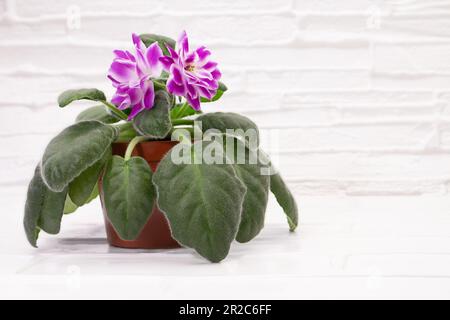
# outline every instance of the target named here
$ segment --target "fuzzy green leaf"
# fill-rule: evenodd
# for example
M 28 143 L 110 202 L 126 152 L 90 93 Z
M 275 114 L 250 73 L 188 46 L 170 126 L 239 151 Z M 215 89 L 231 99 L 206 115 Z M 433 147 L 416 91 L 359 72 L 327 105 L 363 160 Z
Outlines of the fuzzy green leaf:
M 157 41 L 165 56 L 166 55 L 170 54 L 169 53 L 166 47 L 166 45 L 168 45 L 174 49 L 175 49 L 176 44 L 175 40 L 172 39 L 168 37 L 154 34 L 141 34 L 140 37 L 141 39 L 144 43 L 146 47 L 148 47 L 153 43 Z
M 70 214 L 75 212 L 78 208 L 78 206 L 71 200 L 69 195 L 67 195 L 66 198 L 64 208 L 64 214 Z
M 137 157 L 133 157 L 126 162 L 121 156 L 113 156 L 109 162 L 103 178 L 103 194 L 106 211 L 109 219 L 120 237 L 125 240 L 133 240 L 137 237 L 151 215 L 156 195 L 152 182 L 152 172 L 148 164 L 143 158 Z
M 205 98 L 201 98 L 201 102 L 205 103 L 212 102 L 219 100 L 228 89 L 225 84 L 224 84 L 221 82 L 219 82 L 219 87 L 214 97 L 210 100 L 209 100 Z
M 282 178 L 279 174 L 275 174 L 271 176 L 270 183 L 270 188 L 272 192 L 275 196 L 278 202 L 283 209 L 287 217 L 288 222 L 290 230 L 293 231 L 297 228 L 298 224 L 298 208 L 295 199 Z
M 67 194 L 67 188 L 60 192 L 53 192 L 46 186 L 42 179 L 40 171 L 40 167 L 36 167 L 34 176 L 29 184 L 25 208 L 24 221 L 24 227 L 27 238 L 29 242 L 32 246 L 36 247 L 37 240 L 39 232 L 41 229 L 50 234 L 59 234 L 61 221 L 63 214 L 66 196 Z
M 265 216 L 267 206 L 270 181 L 270 176 L 263 174 L 261 162 L 258 159 L 258 150 L 251 150 L 247 148 L 243 142 L 233 137 L 226 136 L 225 146 L 229 146 L 232 140 L 234 147 L 229 149 L 234 150 L 232 155 L 227 151 L 228 158 L 233 160 L 233 164 L 236 171 L 237 175 L 245 185 L 247 189 L 244 200 L 241 220 L 238 233 L 236 237 L 237 241 L 243 243 L 250 241 L 260 233 L 264 226 Z
M 176 164 L 171 159 L 173 152 L 180 152 L 176 146 L 161 161 L 153 177 L 153 182 L 157 189 L 159 207 L 165 214 L 169 221 L 174 238 L 183 245 L 194 249 L 202 256 L 213 262 L 218 262 L 224 259 L 228 254 L 231 243 L 235 238 L 238 230 L 241 217 L 242 206 L 246 190 L 245 186 L 237 176 L 233 166 L 229 164 Z M 188 146 L 189 157 L 195 158 L 200 156 L 195 151 L 198 144 L 203 142 L 197 142 L 192 147 Z M 210 144 L 204 142 L 205 146 Z
M 259 132 L 258 128 L 255 123 L 248 118 L 244 116 L 234 113 L 214 112 L 216 113 L 208 113 L 200 115 L 195 121 L 201 122 L 203 133 L 211 129 L 215 129 L 223 133 L 227 133 L 227 129 L 240 129 L 244 132 L 241 134 L 237 133 L 235 136 L 242 138 L 245 138 L 246 143 L 249 143 L 250 141 L 249 137 L 242 136 L 249 130 L 251 130 L 247 132 L 253 132 L 255 135 L 255 140 L 256 146 L 259 145 Z
M 102 158 L 95 163 L 84 171 L 69 184 L 69 192 L 70 198 L 74 204 L 75 204 L 79 207 L 87 203 L 91 196 L 93 191 L 97 184 L 99 178 L 105 166 L 109 160 L 111 156 L 111 148 L 108 148 L 105 152 Z
M 169 97 L 167 93 L 163 91 L 157 91 L 155 98 L 154 106 L 150 109 L 146 109 L 140 112 L 133 120 L 133 126 L 137 132 L 143 135 L 156 139 L 161 139 L 167 136 L 172 128 L 172 124 L 170 118 L 170 104 Z
M 97 105 L 99 106 L 94 106 L 87 109 L 82 112 L 77 116 L 76 121 L 77 122 L 93 120 L 99 121 L 106 124 L 111 124 L 120 121 L 120 119 L 112 115 L 105 106 L 101 105 Z
M 77 177 L 88 168 L 101 159 L 116 137 L 116 129 L 111 126 L 103 124 L 97 121 L 84 121 L 73 125 L 65 129 L 50 142 L 45 151 L 41 162 L 42 174 L 43 179 L 49 188 L 57 192 L 61 191 L 66 187 Z
M 128 142 L 138 135 L 138 134 L 134 128 L 132 123 L 131 122 L 127 122 L 125 123 L 119 127 L 119 132 L 116 142 Z
M 58 98 L 58 103 L 61 108 L 66 106 L 75 101 L 80 100 L 102 101 L 106 101 L 106 97 L 104 93 L 98 89 L 92 88 L 87 89 L 82 89 L 68 90 L 62 93 Z

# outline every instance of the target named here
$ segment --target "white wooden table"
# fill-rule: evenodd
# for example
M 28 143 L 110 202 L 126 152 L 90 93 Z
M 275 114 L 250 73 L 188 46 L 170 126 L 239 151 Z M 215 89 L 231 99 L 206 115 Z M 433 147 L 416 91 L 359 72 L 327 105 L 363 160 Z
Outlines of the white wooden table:
M 95 203 L 64 219 L 61 235 L 55 236 L 42 235 L 37 250 L 28 246 L 22 231 L 23 188 L 10 188 L 2 192 L 0 200 L 2 223 L 0 238 L 0 298 L 129 298 L 162 299 L 224 299 L 383 298 L 450 298 L 450 199 L 443 197 L 343 197 L 338 198 L 300 197 L 301 225 L 299 232 L 290 235 L 281 211 L 271 198 L 266 229 L 250 244 L 234 244 L 228 258 L 220 264 L 208 263 L 188 249 L 180 249 L 165 251 L 132 251 L 108 247 L 106 241 L 99 204 Z

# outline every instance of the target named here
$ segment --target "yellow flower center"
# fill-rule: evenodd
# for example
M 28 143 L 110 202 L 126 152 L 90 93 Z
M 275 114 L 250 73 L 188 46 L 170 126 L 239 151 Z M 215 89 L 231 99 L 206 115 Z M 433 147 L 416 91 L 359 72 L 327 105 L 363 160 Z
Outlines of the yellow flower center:
M 193 72 L 195 70 L 195 66 L 191 65 L 189 65 L 185 67 L 185 70 L 188 71 Z

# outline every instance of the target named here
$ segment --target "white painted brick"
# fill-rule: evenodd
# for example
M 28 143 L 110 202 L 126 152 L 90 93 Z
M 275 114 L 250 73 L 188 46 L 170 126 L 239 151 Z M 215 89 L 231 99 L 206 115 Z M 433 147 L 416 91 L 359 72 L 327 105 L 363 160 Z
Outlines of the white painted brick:
M 283 105 L 296 106 L 307 106 L 319 104 L 319 105 L 340 106 L 353 106 L 357 105 L 364 106 L 372 106 L 376 107 L 388 105 L 392 106 L 397 105 L 426 104 L 434 99 L 433 93 L 429 91 L 412 90 L 408 91 L 380 90 L 364 90 L 351 89 L 347 90 L 338 90 L 326 91 L 322 90 L 308 91 L 297 93 L 289 93 L 284 96 Z
M 308 0 L 295 0 L 295 10 L 300 13 L 309 12 L 315 12 L 322 13 L 326 12 L 329 13 L 352 12 L 366 12 L 370 7 L 373 3 L 373 1 L 367 0 L 349 0 L 338 2 L 331 0 L 314 0 L 316 1 Z
M 222 65 L 231 66 L 238 66 L 244 68 L 249 67 L 272 68 L 333 68 L 337 67 L 342 68 L 368 68 L 371 64 L 369 46 L 362 46 L 346 48 L 322 47 L 305 47 L 301 48 L 278 48 L 274 47 L 254 48 L 244 48 L 222 49 L 215 50 L 214 54 Z
M 53 103 L 56 105 L 57 98 L 60 93 L 68 89 L 96 87 L 107 92 L 111 91 L 110 84 L 105 77 L 100 77 L 84 76 L 76 77 L 63 75 L 59 76 L 35 76 L 31 74 L 24 73 L 16 76 L 0 76 L 0 80 L 3 85 L 2 90 L 7 93 L 0 98 L 0 105 L 7 106 L 14 104 L 23 104 L 32 106 Z
M 408 73 L 415 72 L 419 73 L 428 72 L 450 71 L 450 62 L 448 58 L 450 55 L 450 44 L 410 44 L 406 45 L 396 44 L 376 44 L 374 47 L 374 66 L 376 71 L 383 72 L 399 71 Z
M 2 178 L 0 182 L 0 185 L 5 186 L 26 186 L 31 179 L 34 171 L 40 160 L 40 156 L 34 156 L 33 158 L 25 157 L 18 157 L 7 159 L 3 159 L 0 161 L 2 168 L 0 171 Z M 26 147 L 26 145 L 22 145 L 22 147 Z
M 128 0 L 125 6 L 124 3 L 105 0 L 89 0 L 65 1 L 39 0 L 14 0 L 17 14 L 23 17 L 35 17 L 51 15 L 66 15 L 70 7 L 78 7 L 81 14 L 86 13 L 119 13 L 124 11 L 124 6 L 126 12 L 143 13 L 153 12 L 161 9 L 161 0 L 148 0 L 144 1 L 136 0 Z
M 310 35 L 315 35 L 328 36 L 332 41 L 332 37 L 336 34 L 348 34 L 361 36 L 365 36 L 368 32 L 367 25 L 368 16 L 364 15 L 307 15 L 300 20 L 299 27 L 301 31 L 301 34 Z
M 350 122 L 354 123 L 363 122 L 376 122 L 380 123 L 394 121 L 409 121 L 413 122 L 422 121 L 433 121 L 438 117 L 442 109 L 442 104 L 425 104 L 423 105 L 409 105 L 378 106 L 370 107 L 362 106 L 364 107 L 357 106 L 339 107 L 341 119 L 342 122 Z
M 7 135 L 12 136 L 16 134 L 25 135 L 32 133 L 33 134 L 55 134 L 64 128 L 74 123 L 74 121 L 78 113 L 85 109 L 84 105 L 95 105 L 95 103 L 84 102 L 77 102 L 70 106 L 65 108 L 59 108 L 55 102 L 52 106 L 44 107 L 24 107 L 20 106 L 12 107 L 0 107 L 0 114 L 4 122 L 0 129 L 0 138 L 3 135 Z M 26 138 L 31 139 L 28 135 Z
M 9 59 L 0 59 L 0 70 L 3 72 L 11 72 L 23 67 L 32 66 L 46 71 L 61 72 L 68 70 L 74 72 L 84 70 L 88 73 L 95 71 L 106 73 L 113 58 L 112 48 L 103 47 L 99 47 L 48 45 L 42 45 L 38 46 L 5 46 L 1 47 L 2 55 L 9 57 Z M 64 57 L 64 59 L 57 59 L 54 57 Z M 131 41 L 129 48 L 123 48 L 126 49 L 131 48 Z
M 447 37 L 450 33 L 449 29 L 450 23 L 447 15 L 438 15 L 434 16 L 426 15 L 416 15 L 380 16 L 379 27 L 371 27 L 372 21 L 369 14 L 356 14 L 328 15 L 318 14 L 304 16 L 300 21 L 299 27 L 303 36 L 310 37 L 317 37 L 326 41 L 331 41 L 335 37 L 348 36 L 346 37 L 366 38 L 375 37 L 380 40 L 387 41 L 394 41 L 417 40 L 418 36 L 424 39 L 428 37 Z
M 6 41 L 20 41 L 21 43 L 25 43 L 31 41 L 36 41 L 36 34 L 39 34 L 39 39 L 54 39 L 58 37 L 66 38 L 69 34 L 65 21 L 49 21 L 45 22 L 40 22 L 32 24 L 14 23 L 0 23 L 0 33 L 2 36 L 1 42 Z
M 220 0 L 216 1 L 202 0 L 191 1 L 179 0 L 165 0 L 163 3 L 163 10 L 166 12 L 174 12 L 178 13 L 193 12 L 236 12 L 240 13 L 245 12 L 254 14 L 260 12 L 268 12 L 280 10 L 288 10 L 292 8 L 292 0 L 279 0 L 275 1 L 267 0 L 259 0 L 256 2 L 252 0 L 235 1 L 233 0 Z
M 429 1 L 417 0 L 395 1 L 383 0 L 381 6 L 383 7 L 390 13 L 394 15 L 411 14 L 435 14 L 450 11 L 450 4 L 439 0 L 431 0 Z
M 442 148 L 449 150 L 450 148 L 450 125 L 448 124 L 444 125 L 443 124 L 440 128 L 440 143 Z
M 66 14 L 68 7 L 72 5 L 78 6 L 82 13 L 118 13 L 149 14 L 157 12 L 173 13 L 177 14 L 194 13 L 202 13 L 235 12 L 239 13 L 246 12 L 251 13 L 268 12 L 280 10 L 288 10 L 292 8 L 292 0 L 280 0 L 274 1 L 264 0 L 260 0 L 256 3 L 250 0 L 241 1 L 223 0 L 215 1 L 199 0 L 188 2 L 181 0 L 153 0 L 147 1 L 135 0 L 127 1 L 126 6 L 119 2 L 114 3 L 110 1 L 104 0 L 88 1 L 90 0 L 79 0 L 75 2 L 68 2 L 60 1 L 56 2 L 48 0 L 39 1 L 35 0 L 16 0 L 17 13 L 21 16 L 26 17 L 36 17 L 48 15 L 61 15 Z
M 5 148 L 1 155 L 0 161 L 9 161 L 13 162 L 13 159 L 16 158 L 23 157 L 24 161 L 28 161 L 31 159 L 39 159 L 42 155 L 45 148 L 50 141 L 55 135 L 57 133 L 63 129 L 62 127 L 61 130 L 57 130 L 53 133 L 41 133 L 37 132 L 35 133 L 31 132 L 28 134 L 14 134 L 6 135 L 4 134 L 0 136 L 0 140 Z
M 447 40 L 449 33 L 450 4 L 437 0 L 376 1 L 350 0 L 339 3 L 329 0 L 232 1 L 130 0 L 124 10 L 123 4 L 102 0 L 81 0 L 72 2 L 41 0 L 14 0 L 6 22 L 1 19 L 6 8 L 6 1 L 0 1 L 0 79 L 2 85 L 0 103 L 0 143 L 8 147 L 0 160 L 6 166 L 0 177 L 0 185 L 19 184 L 28 180 L 43 149 L 53 135 L 72 122 L 77 113 L 90 103 L 80 103 L 60 111 L 55 104 L 59 93 L 69 88 L 98 87 L 111 96 L 113 89 L 105 76 L 112 58 L 111 51 L 115 48 L 131 48 L 130 32 L 155 32 L 176 38 L 182 28 L 187 30 L 193 44 L 205 44 L 210 47 L 223 72 L 223 80 L 230 88 L 221 101 L 204 106 L 204 111 L 232 111 L 247 115 L 262 127 L 263 145 L 281 157 L 281 169 L 296 195 L 398 195 L 449 194 L 450 188 L 446 151 L 450 150 L 450 94 L 448 89 L 450 65 L 446 58 L 450 50 Z M 73 3 L 81 9 L 81 29 L 71 29 L 67 22 L 67 9 Z M 268 145 L 268 128 L 280 128 L 278 140 L 283 152 L 278 154 L 273 142 Z M 380 28 L 375 28 L 367 23 L 380 12 Z M 23 153 L 23 164 L 12 161 Z M 14 148 L 22 143 L 25 148 Z
M 446 181 L 440 180 L 430 181 L 426 180 L 406 181 L 392 181 L 388 180 L 386 181 L 354 181 L 348 182 L 345 191 L 345 195 L 356 196 L 365 196 L 369 195 L 374 196 L 396 196 L 407 195 L 411 196 L 428 195 L 446 195 L 448 192 L 448 188 L 446 185 Z
M 359 71 L 333 70 L 328 71 L 322 70 L 301 70 L 297 71 L 271 71 L 267 72 L 259 71 L 252 71 L 248 72 L 248 90 L 256 92 L 269 90 L 277 92 L 281 92 L 297 91 L 315 89 L 321 90 L 334 89 L 368 89 L 370 80 L 369 72 L 363 70 Z
M 351 179 L 381 180 L 418 179 L 446 180 L 450 178 L 450 166 L 447 165 L 450 160 L 450 155 L 446 154 L 415 154 L 385 153 L 381 154 L 367 153 L 342 152 L 333 154 L 316 153 L 292 155 L 283 155 L 279 157 L 279 162 L 278 166 L 281 172 L 289 179 L 326 179 L 330 180 Z
M 310 108 L 298 108 L 290 110 L 283 109 L 266 111 L 267 112 L 258 112 L 251 114 L 251 118 L 260 128 L 283 127 L 319 126 L 328 126 L 339 122 L 340 117 L 339 112 L 336 108 L 328 107 L 314 107 Z
M 371 79 L 373 88 L 377 89 L 412 90 L 416 89 L 421 90 L 445 90 L 448 88 L 448 84 L 450 80 L 450 73 L 417 73 L 413 72 L 409 73 L 397 73 L 375 73 Z
M 64 39 L 69 36 L 75 41 L 91 41 L 96 43 L 100 41 L 130 41 L 130 33 L 144 33 L 149 32 L 167 35 L 176 38 L 182 30 L 187 30 L 193 42 L 197 43 L 221 42 L 246 45 L 253 42 L 264 42 L 271 41 L 276 42 L 292 40 L 297 27 L 294 16 L 261 15 L 253 16 L 227 15 L 193 17 L 189 15 L 177 17 L 162 15 L 155 15 L 150 17 L 118 16 L 82 16 L 79 29 L 69 29 L 65 19 L 49 20 L 44 23 L 38 21 L 27 24 L 16 24 L 12 26 L 0 26 L 0 31 L 5 34 L 5 40 L 15 41 L 18 37 L 22 37 L 23 41 L 35 39 L 35 34 L 40 34 L 41 37 Z M 116 23 L 118 18 L 122 23 Z
M 423 180 L 408 181 L 392 180 L 373 181 L 369 180 L 347 180 L 343 179 L 335 180 L 320 179 L 312 180 L 301 179 L 300 181 L 287 178 L 289 182 L 289 186 L 294 193 L 299 197 L 299 203 L 303 196 L 322 196 L 327 197 L 335 195 L 346 196 L 399 196 L 404 195 L 411 196 L 426 195 L 447 194 L 448 190 L 445 180 L 437 180 L 433 181 Z
M 428 137 L 432 134 L 434 129 L 432 124 L 411 123 L 413 124 L 369 125 L 371 124 L 361 125 L 346 125 L 331 127 L 322 127 L 282 129 L 272 130 L 273 137 L 279 137 L 274 143 L 278 142 L 278 146 L 274 145 L 273 152 L 318 151 L 329 151 L 329 152 L 345 150 L 364 150 L 368 151 L 373 150 L 389 150 L 391 149 L 422 150 L 428 141 Z M 310 122 L 305 122 L 306 127 Z M 300 117 L 298 122 L 302 122 Z
M 242 113 L 252 117 L 256 114 L 271 110 L 277 110 L 281 108 L 282 99 L 282 95 L 260 93 L 252 94 L 251 95 L 244 92 L 237 92 L 238 88 L 232 82 L 232 90 L 227 91 L 219 101 L 212 103 L 204 104 L 202 107 L 203 111 L 208 112 L 213 112 L 217 111 Z M 227 76 L 224 80 L 229 87 L 229 79 Z
M 381 21 L 381 28 L 377 31 L 378 35 L 387 38 L 394 39 L 392 38 L 403 39 L 408 38 L 413 39 L 419 37 L 427 38 L 434 37 L 438 37 L 447 38 L 450 34 L 450 11 L 445 14 L 427 15 L 422 15 L 418 14 L 414 15 L 403 15 L 383 17 Z
M 1 0 L 0 3 L 0 22 L 3 17 L 7 9 L 6 4 L 6 0 Z

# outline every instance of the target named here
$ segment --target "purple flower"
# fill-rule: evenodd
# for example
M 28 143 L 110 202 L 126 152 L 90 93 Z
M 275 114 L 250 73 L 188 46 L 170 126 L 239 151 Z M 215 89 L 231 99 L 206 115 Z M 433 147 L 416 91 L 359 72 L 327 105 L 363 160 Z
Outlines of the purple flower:
M 177 43 L 176 50 L 172 49 L 170 46 L 166 46 L 171 56 L 165 56 L 160 58 L 165 70 L 170 73 L 167 83 L 167 89 L 171 94 L 179 96 L 184 96 L 189 104 L 196 110 L 200 110 L 200 98 L 212 99 L 216 93 L 219 85 L 218 82 L 221 77 L 221 73 L 217 68 L 217 63 L 209 60 L 211 53 L 206 47 L 202 46 L 198 48 L 194 51 L 190 51 L 188 39 L 186 32 L 183 32 L 180 37 Z
M 136 54 L 134 55 L 128 51 L 116 50 L 114 52 L 115 57 L 108 72 L 108 77 L 112 82 L 117 91 L 111 101 L 121 110 L 131 108 L 131 112 L 128 118 L 129 120 L 135 117 L 142 110 L 152 108 L 154 103 L 155 95 L 152 79 L 160 76 L 162 72 L 162 66 L 159 60 L 163 55 L 162 51 L 157 42 L 153 43 L 147 49 L 137 34 L 133 34 L 132 37 L 135 47 Z

